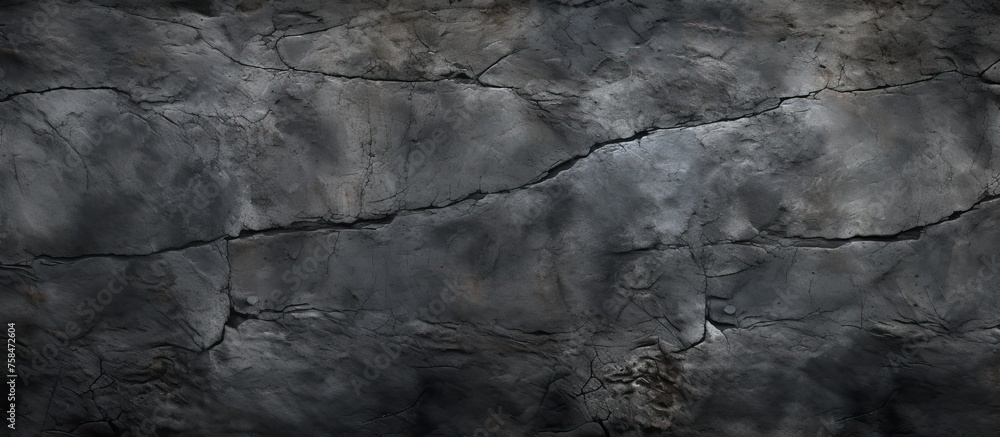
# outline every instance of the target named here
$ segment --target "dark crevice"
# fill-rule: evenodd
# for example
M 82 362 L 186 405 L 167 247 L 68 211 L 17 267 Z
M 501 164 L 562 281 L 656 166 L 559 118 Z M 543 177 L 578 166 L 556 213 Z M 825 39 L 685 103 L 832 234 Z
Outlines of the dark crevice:
M 631 136 L 626 138 L 610 140 L 592 145 L 586 153 L 575 156 L 552 167 L 539 176 L 535 181 L 525 185 L 525 187 L 544 182 L 555 177 L 559 174 L 570 169 L 576 165 L 579 161 L 588 157 L 598 150 L 607 146 L 637 141 L 661 129 L 656 128 L 650 128 L 636 133 Z
M 229 241 L 261 235 L 267 236 L 293 232 L 367 230 L 373 230 L 392 223 L 399 215 L 445 209 L 470 200 L 480 200 L 489 195 L 501 195 L 528 188 L 552 179 L 562 173 L 571 169 L 580 161 L 592 155 L 597 151 L 608 146 L 638 141 L 658 131 L 681 130 L 751 118 L 779 109 L 785 102 L 796 99 L 810 98 L 827 89 L 843 93 L 859 92 L 907 86 L 932 80 L 943 74 L 955 72 L 947 71 L 931 75 L 921 80 L 895 85 L 888 85 L 872 88 L 840 91 L 826 88 L 800 95 L 779 98 L 777 103 L 765 109 L 735 117 L 727 117 L 707 122 L 691 124 L 685 123 L 666 128 L 652 127 L 638 131 L 629 137 L 609 140 L 594 144 L 584 153 L 573 156 L 554 165 L 526 184 L 506 189 L 488 192 L 478 191 L 441 203 L 415 208 L 398 210 L 375 218 L 342 222 L 320 218 L 313 220 L 300 221 L 264 229 L 243 229 L 236 235 L 225 236 L 207 240 L 196 240 L 180 246 L 174 246 L 146 253 L 128 254 L 105 253 L 64 256 L 34 255 L 34 259 L 46 262 L 64 262 L 96 257 L 141 257 L 176 251 L 214 243 L 220 240 Z M 889 235 L 875 235 L 834 238 L 791 236 L 763 236 L 743 241 L 727 241 L 721 243 L 763 243 L 786 240 L 792 245 L 811 247 L 834 248 L 853 242 L 867 241 L 884 242 L 907 241 L 917 239 L 925 228 L 956 219 L 982 203 L 995 199 L 999 196 L 988 196 L 975 203 L 969 210 L 957 212 L 937 222 L 919 226 Z M 59 90 L 111 90 L 133 98 L 130 94 L 117 88 L 103 87 L 58 87 L 40 91 L 29 91 L 13 94 L 0 100 L 1 103 L 22 94 L 38 94 Z M 8 266 L 28 266 L 26 262 Z
M 828 90 L 840 93 L 857 93 L 884 90 L 894 88 L 905 87 L 930 81 L 937 79 L 937 78 L 942 75 L 951 73 L 969 76 L 956 70 L 948 70 L 926 75 L 920 79 L 908 82 L 897 84 L 886 84 L 873 87 L 852 89 L 826 88 Z
M 23 95 L 42 94 L 55 91 L 68 90 L 82 91 L 89 90 L 99 90 L 112 91 L 127 96 L 131 101 L 135 101 L 131 94 L 118 88 L 109 86 L 97 86 L 83 87 L 61 86 L 39 90 L 28 90 L 12 93 L 0 99 L 0 103 L 6 102 Z
M 991 84 L 1000 84 L 999 83 L 988 78 L 985 76 L 988 72 L 999 64 L 1000 64 L 1000 60 L 997 60 L 980 72 L 977 76 L 979 78 L 984 82 Z
M 939 220 L 929 223 L 912 227 L 894 234 L 877 235 L 860 235 L 844 238 L 803 237 L 799 236 L 783 236 L 777 238 L 791 241 L 793 246 L 821 247 L 828 247 L 833 248 L 856 242 L 884 242 L 888 243 L 917 240 L 923 235 L 927 229 L 938 225 L 957 220 L 966 214 L 978 208 L 985 203 L 1000 199 L 1000 195 L 991 195 L 985 194 L 967 209 L 956 211 Z M 745 242 L 755 242 L 756 238 Z M 766 241 L 768 237 L 760 237 Z
M 690 350 L 696 348 L 707 340 L 708 336 L 708 325 L 710 324 L 714 327 L 720 331 L 725 328 L 720 328 L 716 323 L 709 319 L 708 314 L 708 308 L 706 305 L 706 311 L 705 318 L 703 326 L 703 332 L 701 338 L 696 341 L 671 353 L 679 354 Z
M 891 236 L 859 236 L 843 238 L 804 237 L 784 236 L 767 236 L 763 235 L 757 238 L 733 243 L 757 243 L 765 245 L 773 245 L 810 248 L 833 249 L 838 248 L 853 243 L 869 242 L 882 243 L 891 243 L 918 240 L 921 235 L 920 231 L 912 230 L 907 230 Z
M 605 437 L 611 437 L 611 434 L 609 430 L 605 424 L 605 420 L 599 419 L 600 418 L 595 418 L 595 422 L 598 424 L 602 431 Z
M 238 329 L 241 324 L 248 320 L 252 319 L 256 319 L 256 316 L 241 313 L 230 308 L 230 313 L 225 325 L 235 329 Z
M 37 261 L 44 265 L 53 265 L 62 263 L 79 261 L 94 258 L 113 258 L 126 259 L 146 257 L 151 256 L 194 248 L 216 243 L 223 239 L 217 238 L 212 240 L 197 240 L 178 246 L 173 246 L 146 253 L 130 254 L 108 253 L 97 253 L 67 256 L 52 256 L 43 254 L 35 255 L 33 261 Z M 17 264 L 14 266 L 28 266 L 30 263 L 24 264 Z
M 96 253 L 67 256 L 57 256 L 41 254 L 33 256 L 33 260 L 48 265 L 77 261 L 93 258 L 118 258 L 125 259 L 146 257 L 194 248 L 221 242 L 225 242 L 257 236 L 269 236 L 281 234 L 329 230 L 336 231 L 365 230 L 373 230 L 390 223 L 395 215 L 377 219 L 367 220 L 359 220 L 346 223 L 328 222 L 323 220 L 294 222 L 288 225 L 255 230 L 244 229 L 235 236 L 227 236 L 210 239 L 195 240 L 179 246 L 172 246 L 149 252 L 141 253 Z M 30 268 L 30 262 L 20 264 L 0 265 L 0 268 Z

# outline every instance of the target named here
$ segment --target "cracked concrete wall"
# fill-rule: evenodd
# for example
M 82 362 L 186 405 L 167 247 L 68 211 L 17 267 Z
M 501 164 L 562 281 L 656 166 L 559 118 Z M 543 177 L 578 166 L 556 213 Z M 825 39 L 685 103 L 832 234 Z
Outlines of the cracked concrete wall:
M 13 435 L 269 435 L 751 436 L 1000 435 L 1000 400 L 1000 252 L 1000 166 L 991 159 L 1000 145 L 1000 6 L 991 1 L 587 0 L 318 1 L 300 0 L 6 1 L 0 7 L 0 323 L 17 324 L 17 423 Z

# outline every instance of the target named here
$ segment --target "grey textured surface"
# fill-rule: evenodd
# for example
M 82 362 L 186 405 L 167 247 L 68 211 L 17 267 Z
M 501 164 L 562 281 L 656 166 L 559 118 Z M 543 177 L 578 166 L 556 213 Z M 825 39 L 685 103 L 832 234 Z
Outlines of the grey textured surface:
M 988 0 L 533 1 L 0 1 L 0 322 L 18 324 L 18 435 L 851 436 L 1000 436 L 1000 164 L 992 159 L 1000 144 L 1000 6 Z

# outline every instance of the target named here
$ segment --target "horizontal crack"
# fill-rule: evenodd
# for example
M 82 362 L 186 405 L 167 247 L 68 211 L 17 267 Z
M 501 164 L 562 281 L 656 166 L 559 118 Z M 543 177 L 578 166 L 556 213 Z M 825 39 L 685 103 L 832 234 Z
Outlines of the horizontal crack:
M 130 101 L 135 101 L 131 94 L 115 87 L 107 86 L 74 87 L 70 86 L 60 86 L 41 90 L 26 90 L 9 94 L 0 99 L 0 103 L 6 102 L 23 95 L 35 95 L 44 94 L 50 92 L 66 90 L 77 91 L 84 91 L 99 90 L 112 91 L 127 96 Z
M 501 195 L 528 188 L 543 183 L 572 168 L 580 161 L 592 155 L 597 151 L 608 146 L 638 141 L 656 132 L 688 129 L 752 118 L 779 109 L 790 100 L 810 98 L 825 90 L 840 92 L 870 91 L 887 87 L 841 91 L 825 88 L 800 95 L 778 98 L 778 103 L 765 109 L 734 117 L 728 117 L 697 124 L 680 124 L 665 128 L 653 127 L 638 131 L 629 137 L 605 141 L 592 145 L 586 153 L 573 156 L 552 166 L 527 183 L 519 186 L 490 192 L 476 191 L 439 205 L 432 204 L 424 207 L 400 210 L 374 218 L 347 222 L 333 222 L 325 220 L 305 221 L 258 230 L 244 229 L 234 236 L 221 236 L 207 240 L 198 240 L 181 245 L 145 253 L 129 254 L 117 254 L 113 253 L 60 256 L 36 255 L 33 261 L 65 262 L 97 257 L 141 257 L 182 250 L 214 243 L 221 240 L 234 240 L 260 235 L 269 235 L 293 232 L 307 232 L 323 230 L 370 230 L 389 224 L 399 215 L 445 209 L 470 200 L 480 200 L 489 195 Z M 967 211 L 957 212 L 937 222 L 912 228 L 892 235 L 857 236 L 840 239 L 833 239 L 816 237 L 782 236 L 777 239 L 791 240 L 798 243 L 834 247 L 857 241 L 894 241 L 916 239 L 912 236 L 927 227 L 956 219 Z M 47 90 L 22 92 L 0 100 L 2 102 L 20 94 L 41 93 L 63 89 L 82 90 L 111 90 L 131 97 L 128 93 L 113 87 L 58 87 Z M 943 74 L 957 72 L 947 71 L 934 74 L 922 80 L 891 86 L 902 87 L 932 80 Z M 756 243 L 776 240 L 772 237 L 760 237 L 755 239 L 738 241 L 725 241 L 720 243 Z M 983 198 L 972 206 L 970 210 L 982 203 L 998 198 L 993 196 Z M 6 267 L 26 267 L 30 262 L 2 266 Z
M 957 220 L 964 215 L 978 208 L 980 205 L 1000 199 L 1000 195 L 991 195 L 985 194 L 967 209 L 956 211 L 945 217 L 933 222 L 912 227 L 893 234 L 858 235 L 844 238 L 831 238 L 817 237 L 791 236 L 761 237 L 742 241 L 752 243 L 756 240 L 767 241 L 783 240 L 791 242 L 790 246 L 809 247 L 834 248 L 856 242 L 884 242 L 889 243 L 903 241 L 910 241 L 919 239 L 928 228 L 949 222 Z
M 385 218 L 366 220 L 359 220 L 347 223 L 340 223 L 320 221 L 304 222 L 297 222 L 287 225 L 257 230 L 245 229 L 235 236 L 221 236 L 210 239 L 195 240 L 182 245 L 168 247 L 149 252 L 137 253 L 96 253 L 67 256 L 55 256 L 42 254 L 34 255 L 33 260 L 51 264 L 77 261 L 94 258 L 120 258 L 124 259 L 145 257 L 174 252 L 200 247 L 223 241 L 231 241 L 261 235 L 275 235 L 287 233 L 309 232 L 326 230 L 339 231 L 362 230 L 373 230 L 378 226 L 388 224 L 394 216 Z M 27 263 L 0 265 L 0 268 L 24 268 L 29 266 L 31 262 Z

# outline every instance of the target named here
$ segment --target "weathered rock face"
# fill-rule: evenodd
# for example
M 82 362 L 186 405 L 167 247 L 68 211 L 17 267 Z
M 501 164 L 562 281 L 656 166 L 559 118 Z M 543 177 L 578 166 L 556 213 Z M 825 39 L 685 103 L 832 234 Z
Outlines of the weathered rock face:
M 328 435 L 749 436 L 1000 435 L 1000 164 L 992 159 L 1000 149 L 1000 6 L 991 1 L 707 1 L 262 1 L 0 1 L 0 322 L 17 324 L 17 435 Z

